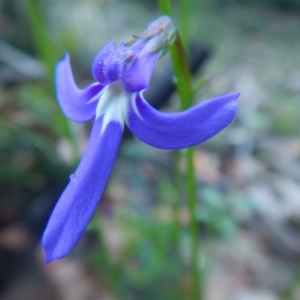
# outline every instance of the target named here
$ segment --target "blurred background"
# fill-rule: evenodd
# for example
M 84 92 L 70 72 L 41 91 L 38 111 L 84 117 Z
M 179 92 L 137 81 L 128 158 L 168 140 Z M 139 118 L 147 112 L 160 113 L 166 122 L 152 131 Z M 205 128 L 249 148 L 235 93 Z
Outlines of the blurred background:
M 174 179 L 174 153 L 155 149 L 126 134 L 109 184 L 87 233 L 73 252 L 65 259 L 46 265 L 39 241 L 52 209 L 74 170 L 85 147 L 89 134 L 90 124 L 77 124 L 66 121 L 56 102 L 53 72 L 55 64 L 67 50 L 70 54 L 75 77 L 79 86 L 83 87 L 92 81 L 90 69 L 94 57 L 104 44 L 112 39 L 121 42 L 142 31 L 150 21 L 160 15 L 156 1 L 116 0 L 0 0 L 0 300 L 10 300 L 177 299 L 190 299 L 191 276 L 188 264 L 190 253 L 189 218 L 186 201 L 181 195 Z M 195 81 L 203 76 L 208 80 L 196 98 L 197 102 L 225 93 L 240 92 L 239 113 L 234 123 L 219 135 L 197 148 L 195 159 L 198 194 L 197 214 L 201 236 L 202 262 L 204 272 L 205 300 L 259 300 L 300 299 L 300 52 L 300 0 L 189 0 L 186 4 L 189 15 L 188 23 L 181 18 L 182 5 L 173 0 L 174 20 L 180 31 L 188 29 L 191 48 L 189 55 Z M 147 97 L 153 105 L 167 111 L 174 111 L 180 106 L 172 84 L 171 64 L 167 54 L 158 65 Z M 178 207 L 176 216 L 173 212 L 174 202 Z M 182 177 L 184 178 L 184 161 L 182 161 Z

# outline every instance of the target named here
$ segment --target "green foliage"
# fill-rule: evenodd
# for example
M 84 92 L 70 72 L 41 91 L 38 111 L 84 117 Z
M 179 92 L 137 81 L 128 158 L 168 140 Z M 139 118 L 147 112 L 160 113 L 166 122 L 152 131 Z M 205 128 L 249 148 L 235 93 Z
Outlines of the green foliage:
M 121 249 L 117 259 L 113 259 L 107 257 L 108 249 L 103 250 L 103 237 L 101 240 L 101 250 L 94 258 L 98 257 L 99 269 L 103 271 L 110 280 L 113 272 L 114 277 L 110 284 L 113 285 L 118 294 L 122 295 L 122 299 L 130 299 L 137 297 L 137 299 L 180 299 L 180 279 L 182 267 L 182 261 L 174 244 L 174 240 L 172 234 L 172 223 L 166 222 L 159 220 L 150 214 L 143 213 L 131 207 L 126 206 L 117 208 L 116 215 L 122 234 L 122 238 L 126 241 Z M 95 217 L 89 229 L 98 232 L 101 227 L 101 219 Z M 93 260 L 94 265 L 97 260 Z
M 207 187 L 200 190 L 201 202 L 198 203 L 197 212 L 198 220 L 206 226 L 208 230 L 218 235 L 223 238 L 229 238 L 233 236 L 237 231 L 239 225 L 232 214 L 232 212 L 228 206 L 228 202 L 224 195 L 217 190 L 212 188 Z

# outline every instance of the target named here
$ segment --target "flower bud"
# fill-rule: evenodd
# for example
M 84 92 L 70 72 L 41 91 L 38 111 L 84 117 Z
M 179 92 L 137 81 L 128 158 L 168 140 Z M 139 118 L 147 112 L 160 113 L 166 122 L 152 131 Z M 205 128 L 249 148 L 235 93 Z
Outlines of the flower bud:
M 150 23 L 144 31 L 139 35 L 133 35 L 133 39 L 125 44 L 130 45 L 142 42 L 150 42 L 149 50 L 148 48 L 149 53 L 153 53 L 161 50 L 164 54 L 168 50 L 169 46 L 173 43 L 176 37 L 176 28 L 172 20 L 169 16 L 163 15 Z

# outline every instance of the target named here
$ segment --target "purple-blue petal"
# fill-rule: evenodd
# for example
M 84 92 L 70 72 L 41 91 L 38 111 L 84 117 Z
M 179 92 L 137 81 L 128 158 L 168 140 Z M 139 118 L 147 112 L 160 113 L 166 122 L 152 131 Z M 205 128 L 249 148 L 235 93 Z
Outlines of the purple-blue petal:
M 149 85 L 151 76 L 153 72 L 155 66 L 160 56 L 160 51 L 155 52 L 151 52 L 152 48 L 150 46 L 153 44 L 145 45 L 141 50 L 141 44 L 139 43 L 135 45 L 128 49 L 128 51 L 132 51 L 132 55 L 128 55 L 133 57 L 131 62 L 126 66 L 126 60 L 124 67 L 121 79 L 125 90 L 130 93 L 140 91 L 146 89 Z
M 230 94 L 214 98 L 201 103 L 183 112 L 171 113 L 165 113 L 157 111 L 146 102 L 139 92 L 130 102 L 129 110 L 126 122 L 131 131 L 140 139 L 146 143 L 158 148 L 167 149 L 182 149 L 202 143 L 214 136 L 231 123 L 235 118 L 237 111 L 237 99 L 240 94 Z
M 121 78 L 120 77 L 120 76 L 123 69 L 124 57 L 124 53 L 122 45 L 120 48 L 115 51 L 112 52 L 112 54 L 107 62 L 106 70 L 108 78 L 111 81 L 109 82 L 113 82 Z
M 85 153 L 75 173 L 70 176 L 70 181 L 68 185 L 58 201 L 53 211 L 42 238 L 42 244 L 45 250 L 47 264 L 54 259 L 59 259 L 65 257 L 75 246 L 81 238 L 89 223 L 94 213 L 101 196 L 105 188 L 113 167 L 121 139 L 123 129 L 119 122 L 112 121 L 106 125 L 105 129 L 101 134 L 102 118 L 98 118 L 95 122 Z
M 93 98 L 102 90 L 103 86 L 99 84 L 93 84 L 82 90 L 78 88 L 74 80 L 70 63 L 70 59 L 68 54 L 66 53 L 65 57 L 57 64 L 56 69 L 56 84 L 57 98 L 60 106 L 62 110 L 66 117 L 73 121 L 78 122 L 85 122 L 91 120 L 94 116 L 97 103 L 96 101 L 88 102 Z
M 98 53 L 94 60 L 92 68 L 92 73 L 94 78 L 100 83 L 104 85 L 109 84 L 111 81 L 108 76 L 107 71 L 107 65 L 111 58 L 114 54 L 116 50 L 116 45 L 115 41 L 111 41 L 105 45 Z

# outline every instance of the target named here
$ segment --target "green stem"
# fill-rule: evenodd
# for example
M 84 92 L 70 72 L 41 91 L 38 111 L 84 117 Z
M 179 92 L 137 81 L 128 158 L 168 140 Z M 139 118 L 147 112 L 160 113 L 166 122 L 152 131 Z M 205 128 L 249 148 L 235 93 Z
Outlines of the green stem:
M 198 228 L 197 215 L 196 216 L 197 196 L 197 189 L 195 175 L 194 162 L 194 158 L 195 148 L 187 148 L 186 154 L 187 166 L 187 197 L 189 210 L 190 220 L 190 226 L 192 241 L 191 257 L 193 277 L 193 299 L 202 299 L 202 280 L 201 276 L 202 274 L 200 264 L 200 232 Z
M 180 236 L 181 231 L 180 222 L 180 209 L 181 205 L 180 201 L 182 198 L 182 188 L 181 188 L 183 180 L 181 172 L 179 167 L 180 165 L 180 160 L 182 156 L 180 152 L 178 151 L 173 151 L 172 156 L 172 180 L 174 188 L 176 191 L 176 195 L 175 200 L 173 206 L 173 234 L 174 244 L 177 249 L 179 249 Z
M 296 299 L 295 296 L 296 290 L 298 289 L 300 282 L 300 267 L 296 269 L 296 270 L 293 277 L 290 282 L 286 288 L 282 293 L 280 299 L 285 300 L 291 300 Z
M 160 11 L 164 14 L 171 16 L 172 16 L 172 10 L 171 5 L 169 0 L 158 0 L 159 8 L 160 6 Z
M 202 299 L 202 283 L 200 263 L 199 259 L 200 251 L 200 233 L 198 229 L 198 224 L 196 216 L 197 194 L 197 190 L 194 166 L 194 156 L 195 148 L 190 148 L 186 150 L 187 173 L 187 197 L 190 219 L 190 224 L 192 241 L 191 258 L 191 265 L 193 278 L 192 295 L 192 300 L 197 300 Z M 181 104 L 181 109 L 183 110 L 187 109 L 193 105 L 193 95 L 194 97 L 193 88 L 192 77 L 184 47 L 179 35 L 178 33 L 174 44 L 170 49 L 172 62 L 176 79 L 176 86 L 179 96 Z M 169 0 L 158 0 L 161 12 L 168 15 L 172 16 L 171 6 Z M 185 21 L 187 21 L 187 15 L 185 15 Z
M 171 45 L 170 50 L 173 68 L 174 69 L 175 81 L 176 88 L 178 92 L 180 98 L 181 104 L 181 108 L 182 110 L 186 109 L 191 106 L 193 93 L 192 82 L 192 77 L 188 63 L 185 50 L 178 32 L 176 39 L 173 45 Z M 162 13 L 167 15 L 172 16 L 171 6 L 169 0 L 158 0 L 159 5 Z
M 187 109 L 192 106 L 193 100 L 193 92 L 192 77 L 187 58 L 185 50 L 179 34 L 178 34 L 176 39 L 170 50 L 171 50 L 171 54 L 172 62 L 176 79 L 176 87 L 179 94 L 180 99 L 181 103 L 181 109 L 183 110 Z
M 35 44 L 40 57 L 44 63 L 48 79 L 52 88 L 54 88 L 54 66 L 57 60 L 57 56 L 53 50 L 53 46 L 48 36 L 46 28 L 44 21 L 44 18 L 41 11 L 40 4 L 39 0 L 29 0 L 27 5 L 28 11 L 29 20 L 31 27 L 34 39 Z
M 189 1 L 178 1 L 179 10 L 180 14 L 179 13 L 180 29 L 180 33 L 182 40 L 184 46 L 186 50 L 188 50 L 189 34 L 189 10 L 190 8 Z
M 55 74 L 55 67 L 58 57 L 54 49 L 53 44 L 50 39 L 48 35 L 40 5 L 40 0 L 28 0 L 27 5 L 27 11 L 31 27 L 34 40 L 38 53 L 44 64 L 46 69 L 46 73 L 50 88 L 53 95 L 55 95 L 55 84 L 54 80 Z M 74 153 L 73 157 L 75 162 L 79 157 L 78 146 L 76 142 L 76 138 L 72 129 L 69 122 L 63 114 L 55 101 L 53 101 L 53 113 L 54 111 L 53 125 L 54 129 L 58 135 L 62 135 L 68 139 L 72 145 Z

